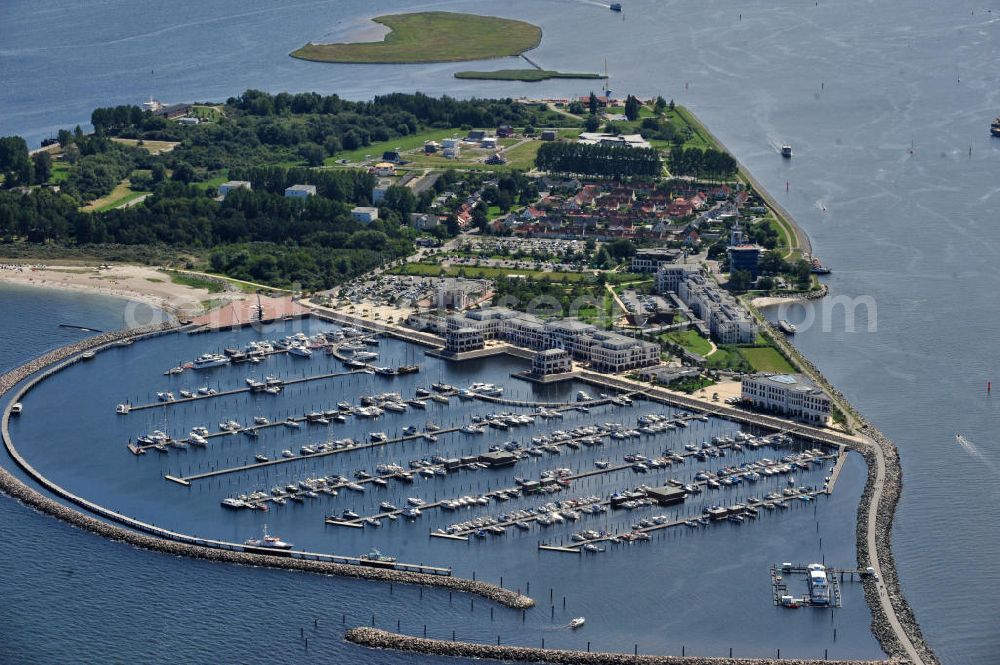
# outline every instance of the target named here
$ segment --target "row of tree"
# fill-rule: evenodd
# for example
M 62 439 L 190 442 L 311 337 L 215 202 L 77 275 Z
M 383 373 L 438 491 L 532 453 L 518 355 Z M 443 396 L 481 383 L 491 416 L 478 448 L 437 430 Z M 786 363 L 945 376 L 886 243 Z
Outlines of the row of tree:
M 658 152 L 651 148 L 639 148 L 606 144 L 590 144 L 559 142 L 550 142 L 542 145 L 537 154 L 535 163 L 538 168 L 545 171 L 621 178 L 630 177 L 657 177 L 662 174 L 662 165 Z
M 680 146 L 676 146 L 671 149 L 668 161 L 671 173 L 675 175 L 692 176 L 703 178 L 722 179 L 734 177 L 738 168 L 738 164 L 732 156 L 725 152 L 711 148 L 704 150 L 697 148 L 684 148 Z

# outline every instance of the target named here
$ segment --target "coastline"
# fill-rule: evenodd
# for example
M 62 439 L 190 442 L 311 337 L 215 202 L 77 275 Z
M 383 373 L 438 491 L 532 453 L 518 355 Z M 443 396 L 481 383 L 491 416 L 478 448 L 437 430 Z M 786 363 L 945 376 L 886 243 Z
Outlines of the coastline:
M 12 264 L 6 264 L 0 270 L 0 283 L 74 293 L 86 293 L 123 299 L 135 303 L 143 304 L 164 311 L 173 319 L 193 316 L 205 312 L 204 302 L 215 300 L 226 301 L 242 299 L 243 295 L 235 292 L 212 293 L 205 289 L 191 287 L 171 281 L 170 276 L 153 267 L 123 264 L 104 269 L 90 266 L 34 264 L 23 263 L 14 268 Z

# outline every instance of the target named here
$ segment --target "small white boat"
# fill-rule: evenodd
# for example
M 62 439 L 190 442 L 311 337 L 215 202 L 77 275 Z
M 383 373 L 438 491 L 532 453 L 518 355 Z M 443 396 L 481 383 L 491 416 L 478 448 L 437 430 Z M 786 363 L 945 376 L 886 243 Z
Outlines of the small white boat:
M 569 622 L 569 627 L 573 629 L 579 628 L 585 624 L 585 617 L 576 617 Z
M 11 415 L 17 415 L 23 413 L 23 407 L 22 403 L 18 402 L 11 405 Z

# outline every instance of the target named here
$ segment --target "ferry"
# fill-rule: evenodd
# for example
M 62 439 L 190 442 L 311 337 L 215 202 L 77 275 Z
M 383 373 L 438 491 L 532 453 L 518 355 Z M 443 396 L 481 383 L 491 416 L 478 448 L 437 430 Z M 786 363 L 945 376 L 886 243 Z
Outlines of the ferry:
M 778 328 L 784 333 L 788 335 L 793 335 L 797 332 L 797 328 L 787 320 L 783 319 L 778 321 Z
M 782 157 L 787 158 L 792 158 L 792 148 L 789 144 L 784 144 L 781 148 L 781 153 Z
M 225 365 L 230 363 L 230 359 L 224 355 L 216 354 L 203 354 L 196 359 L 192 364 L 192 369 L 199 370 Z
M 828 605 L 830 602 L 830 593 L 826 569 L 824 565 L 818 563 L 808 564 L 808 566 L 810 599 L 813 604 L 820 605 Z
M 831 269 L 826 266 L 821 262 L 819 258 L 813 257 L 811 261 L 810 268 L 811 273 L 816 274 L 831 274 Z
M 279 537 L 268 535 L 266 523 L 263 529 L 262 537 L 259 539 L 252 538 L 245 541 L 244 545 L 252 547 L 260 547 L 281 550 L 290 550 L 293 546 L 293 544 L 282 541 Z

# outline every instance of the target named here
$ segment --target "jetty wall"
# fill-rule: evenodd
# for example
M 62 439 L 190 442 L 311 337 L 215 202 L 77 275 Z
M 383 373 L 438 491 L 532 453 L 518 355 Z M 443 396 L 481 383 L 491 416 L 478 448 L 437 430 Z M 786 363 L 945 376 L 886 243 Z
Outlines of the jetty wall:
M 371 648 L 389 649 L 427 654 L 467 658 L 500 660 L 506 662 L 526 662 L 591 665 L 760 665 L 779 662 L 785 665 L 868 665 L 900 662 L 894 659 L 873 661 L 869 660 L 760 659 L 754 658 L 728 658 L 646 655 L 580 651 L 472 643 L 413 637 L 370 627 L 356 627 L 348 630 L 345 635 L 346 641 Z
M 12 459 L 41 486 L 53 494 L 104 518 L 100 519 L 75 509 L 32 488 L 0 466 L 0 491 L 32 507 L 71 524 L 111 539 L 149 550 L 207 560 L 252 566 L 264 566 L 371 580 L 440 587 L 481 596 L 510 608 L 527 609 L 536 604 L 530 597 L 486 582 L 455 577 L 281 556 L 275 556 L 207 546 L 194 537 L 167 531 L 125 516 L 92 503 L 52 482 L 32 467 L 17 451 L 9 434 L 10 404 L 3 412 L 2 428 L 3 442 Z M 16 393 L 15 401 L 40 381 L 79 360 L 78 354 L 87 350 L 95 350 L 125 339 L 137 339 L 171 332 L 176 329 L 173 323 L 156 327 L 104 333 L 49 352 L 15 369 L 0 376 L 0 398 L 27 379 L 32 379 Z M 105 520 L 112 520 L 126 524 L 129 528 Z

